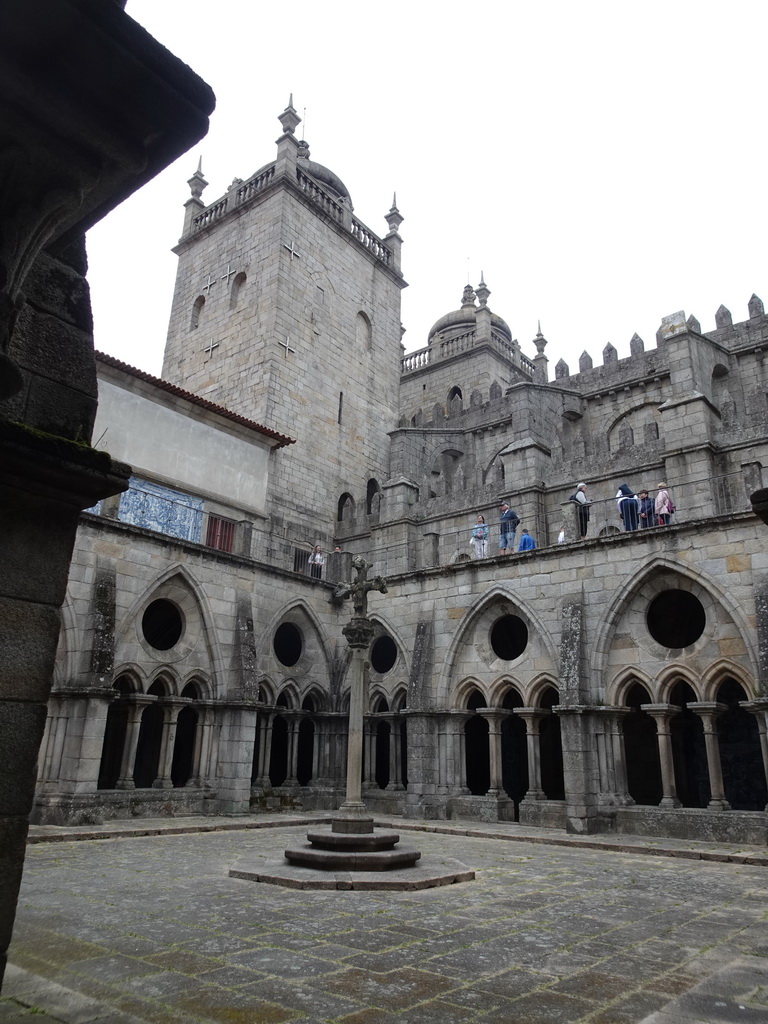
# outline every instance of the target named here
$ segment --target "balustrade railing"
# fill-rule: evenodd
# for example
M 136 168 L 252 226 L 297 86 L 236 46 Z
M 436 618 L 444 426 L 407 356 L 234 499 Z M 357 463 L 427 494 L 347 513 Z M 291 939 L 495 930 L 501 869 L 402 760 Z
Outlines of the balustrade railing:
M 205 210 L 193 219 L 193 231 L 197 231 L 210 225 L 223 216 L 227 210 L 229 201 L 229 197 L 227 196 L 222 199 Z
M 335 200 L 310 177 L 301 171 L 297 169 L 297 178 L 299 186 L 305 194 L 326 213 L 339 223 L 343 223 L 343 207 Z
M 275 171 L 274 165 L 257 175 L 247 181 L 237 189 L 237 204 L 245 202 L 258 192 L 265 188 L 274 177 Z
M 192 226 L 193 233 L 207 227 L 224 216 L 229 209 L 242 205 L 270 184 L 275 174 L 275 167 L 272 165 L 239 186 L 236 190 L 210 206 L 193 219 Z M 306 195 L 328 215 L 342 226 L 345 222 L 344 207 L 307 174 L 297 168 L 297 179 L 299 186 Z M 350 233 L 381 262 L 388 266 L 393 265 L 393 254 L 380 238 L 353 216 L 349 225 Z
M 350 230 L 354 237 L 358 239 L 374 256 L 386 265 L 390 265 L 392 261 L 392 252 L 383 243 L 380 239 L 363 224 L 353 217 Z

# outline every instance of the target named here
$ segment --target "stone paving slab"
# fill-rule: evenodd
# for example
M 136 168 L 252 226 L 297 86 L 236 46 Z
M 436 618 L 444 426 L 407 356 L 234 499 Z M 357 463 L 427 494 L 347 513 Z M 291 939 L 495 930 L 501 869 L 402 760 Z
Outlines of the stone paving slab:
M 673 857 L 641 844 L 622 853 L 594 844 L 540 842 L 544 829 L 525 838 L 510 825 L 425 824 L 414 837 L 423 859 L 456 857 L 477 872 L 473 883 L 405 892 L 313 891 L 256 885 L 228 875 L 240 857 L 275 859 L 317 816 L 272 817 L 258 829 L 235 827 L 230 819 L 200 819 L 207 829 L 196 832 L 193 821 L 109 823 L 116 838 L 81 829 L 76 839 L 30 845 L 0 1015 L 3 1024 L 48 1020 L 60 1024 L 197 1024 L 268 1021 L 310 1024 L 430 1024 L 528 1022 L 535 1024 L 681 1024 L 768 1020 L 768 873 L 758 864 L 701 859 L 717 847 L 684 845 L 694 857 Z

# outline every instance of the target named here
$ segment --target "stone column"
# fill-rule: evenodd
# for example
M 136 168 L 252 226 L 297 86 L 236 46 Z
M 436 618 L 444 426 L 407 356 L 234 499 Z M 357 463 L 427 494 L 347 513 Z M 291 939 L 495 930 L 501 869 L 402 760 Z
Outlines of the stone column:
M 386 789 L 398 791 L 402 791 L 404 788 L 402 781 L 401 762 L 401 752 L 402 750 L 400 729 L 402 720 L 399 715 L 392 715 L 390 719 L 389 776 L 389 783 Z
M 375 787 L 376 748 L 378 743 L 378 718 L 372 721 L 370 717 L 365 717 L 364 722 L 363 746 L 364 750 L 363 761 L 363 788 L 370 789 Z
M 288 732 L 288 772 L 287 777 L 283 785 L 291 787 L 298 786 L 297 772 L 298 768 L 298 751 L 299 729 L 301 722 L 301 716 L 295 713 L 287 716 Z
M 489 757 L 490 787 L 486 796 L 497 798 L 506 796 L 503 786 L 502 771 L 501 726 L 505 718 L 511 717 L 513 711 L 497 707 L 477 708 L 477 713 L 488 722 L 489 730 Z
M 321 770 L 321 751 L 322 731 L 324 727 L 324 722 L 312 715 L 311 720 L 313 725 L 312 740 L 313 738 L 312 751 L 312 766 L 311 771 L 312 775 L 311 782 L 316 786 L 322 783 Z
M 202 784 L 201 779 L 201 767 L 203 763 L 203 752 L 205 728 L 205 721 L 206 709 L 202 707 L 195 701 L 192 705 L 197 714 L 197 722 L 194 741 L 191 771 L 190 777 L 186 785 L 188 787 L 200 788 Z
M 141 716 L 145 708 L 156 700 L 155 696 L 141 695 L 131 697 L 128 703 L 128 712 L 125 737 L 119 777 L 116 783 L 116 789 L 135 789 L 134 774 L 135 763 L 141 724 Z
M 349 668 L 350 684 L 350 703 L 348 736 L 346 798 L 332 824 L 332 831 L 346 833 L 373 833 L 373 819 L 369 814 L 362 799 L 362 762 L 364 714 L 367 703 L 367 673 L 368 669 L 367 652 L 374 635 L 374 627 L 367 618 L 354 617 L 343 631 L 352 650 L 352 656 Z
M 470 713 L 463 711 L 454 711 L 450 713 L 451 733 L 451 743 L 453 763 L 453 770 L 452 791 L 458 795 L 469 795 L 470 791 L 466 781 L 466 739 L 465 726 L 470 717 Z
M 176 701 L 170 698 L 163 698 L 163 711 L 164 719 L 163 723 L 160 760 L 158 770 L 158 775 L 152 783 L 152 788 L 172 788 L 171 771 L 175 743 L 177 720 L 182 706 Z
M 523 799 L 537 801 L 546 799 L 546 795 L 542 789 L 541 778 L 540 747 L 540 721 L 550 713 L 546 710 L 533 707 L 522 707 L 513 709 L 514 714 L 525 720 L 526 728 L 527 758 L 528 765 L 529 787 Z
M 632 712 L 630 708 L 622 706 L 601 706 L 594 709 L 601 716 L 600 720 L 603 724 L 603 733 L 597 732 L 595 737 L 597 746 L 600 802 L 605 804 L 619 806 L 630 806 L 635 803 L 628 791 L 624 737 L 622 719 Z
M 730 805 L 725 798 L 723 783 L 718 739 L 716 727 L 716 719 L 728 710 L 727 705 L 716 702 L 688 702 L 687 707 L 701 718 L 703 724 L 711 795 L 707 808 L 714 811 L 730 810 Z
M 681 802 L 677 795 L 671 735 L 670 728 L 672 718 L 681 712 L 681 708 L 675 705 L 664 704 L 660 705 L 648 704 L 641 706 L 641 710 L 646 712 L 652 716 L 656 724 L 663 795 L 659 806 L 670 808 L 681 807 Z M 709 760 L 709 746 L 706 752 Z M 719 748 L 717 758 L 719 767 Z
M 260 709 L 258 713 L 259 745 L 256 785 L 264 788 L 269 785 L 269 766 L 271 755 L 271 742 L 272 734 L 271 723 L 274 713 Z
M 739 702 L 739 705 L 752 713 L 755 717 L 757 721 L 762 757 L 763 769 L 766 780 L 766 785 L 768 788 L 768 698 L 759 698 L 753 701 L 747 701 Z M 768 810 L 768 804 L 765 809 Z

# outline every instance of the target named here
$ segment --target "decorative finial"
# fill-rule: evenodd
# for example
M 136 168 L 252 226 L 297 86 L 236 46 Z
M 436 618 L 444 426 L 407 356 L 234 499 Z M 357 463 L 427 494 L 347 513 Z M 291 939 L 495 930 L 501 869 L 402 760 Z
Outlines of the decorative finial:
M 541 330 L 541 323 L 539 318 L 538 322 L 537 331 L 537 338 L 543 337 Z
M 462 298 L 462 307 L 474 307 L 475 303 L 475 293 L 471 285 L 467 284 L 464 288 Z
M 481 280 L 476 292 L 479 302 L 481 306 L 486 306 L 488 298 L 491 293 L 484 281 L 483 273 L 481 270 Z
M 393 198 L 392 205 L 389 211 L 385 216 L 385 218 L 389 228 L 389 236 L 396 234 L 400 225 L 404 219 L 400 213 L 397 207 L 396 192 L 393 192 Z
M 207 187 L 208 183 L 204 177 L 202 170 L 202 156 L 200 156 L 197 168 L 191 177 L 187 182 L 190 188 L 191 194 L 194 199 L 200 199 L 203 191 Z
M 291 92 L 288 106 L 278 118 L 283 128 L 284 133 L 290 135 L 294 134 L 296 127 L 302 122 L 293 106 L 293 96 Z

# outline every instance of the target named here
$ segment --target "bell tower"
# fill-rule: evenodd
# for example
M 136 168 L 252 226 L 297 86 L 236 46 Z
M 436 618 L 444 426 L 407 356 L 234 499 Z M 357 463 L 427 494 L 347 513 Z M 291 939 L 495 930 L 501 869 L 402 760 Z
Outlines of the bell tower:
M 277 471 L 270 474 L 271 501 L 332 530 L 340 494 L 364 495 L 370 479 L 382 481 L 388 476 L 389 432 L 397 426 L 401 351 L 400 292 L 406 285 L 400 269 L 400 214 L 394 202 L 387 216 L 388 234 L 382 239 L 355 217 L 350 193 L 337 174 L 310 158 L 309 146 L 294 135 L 300 120 L 291 100 L 281 116 L 276 158 L 246 180 L 235 178 L 225 194 L 208 206 L 200 198 L 207 184 L 200 166 L 191 178 L 182 238 L 175 249 L 179 262 L 163 370 L 163 378 L 298 440 L 280 455 Z

